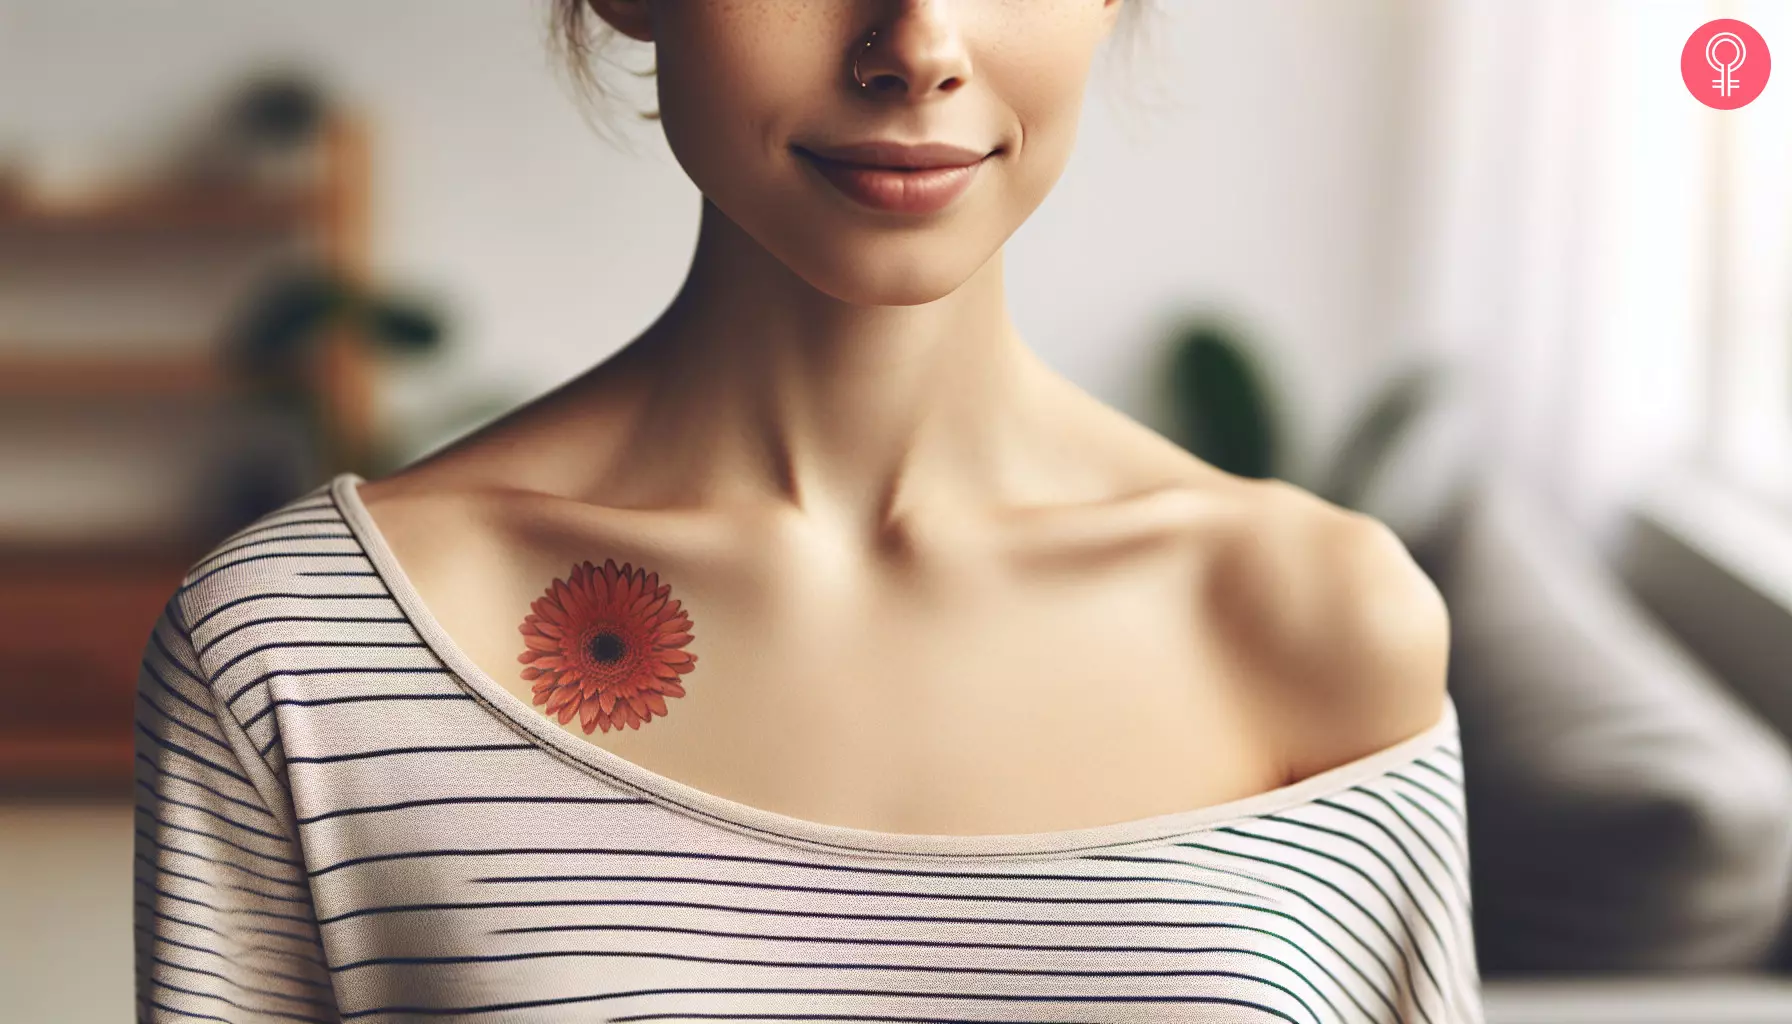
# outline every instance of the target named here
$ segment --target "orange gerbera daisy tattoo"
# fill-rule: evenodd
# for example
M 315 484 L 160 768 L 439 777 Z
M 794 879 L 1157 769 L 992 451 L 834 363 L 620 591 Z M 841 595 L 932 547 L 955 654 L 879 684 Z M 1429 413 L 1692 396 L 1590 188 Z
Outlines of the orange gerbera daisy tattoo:
M 555 579 L 520 626 L 527 648 L 517 659 L 526 665 L 520 675 L 533 681 L 534 702 L 564 725 L 576 714 L 584 731 L 634 728 L 668 712 L 664 698 L 684 696 L 679 677 L 694 668 L 697 656 L 680 649 L 691 640 L 690 621 L 677 600 L 669 600 L 670 585 L 660 585 L 657 574 L 606 559 L 601 571 L 587 561 L 573 566 L 569 580 Z

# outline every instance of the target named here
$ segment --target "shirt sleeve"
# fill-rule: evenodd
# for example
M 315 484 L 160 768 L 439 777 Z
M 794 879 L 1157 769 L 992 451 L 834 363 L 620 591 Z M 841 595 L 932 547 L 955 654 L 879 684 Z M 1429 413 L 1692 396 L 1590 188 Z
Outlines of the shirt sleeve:
M 153 627 L 139 667 L 135 707 L 134 953 L 138 1021 L 224 1020 L 245 1024 L 280 1021 L 340 1021 L 287 793 L 205 676 L 176 600 L 171 601 Z

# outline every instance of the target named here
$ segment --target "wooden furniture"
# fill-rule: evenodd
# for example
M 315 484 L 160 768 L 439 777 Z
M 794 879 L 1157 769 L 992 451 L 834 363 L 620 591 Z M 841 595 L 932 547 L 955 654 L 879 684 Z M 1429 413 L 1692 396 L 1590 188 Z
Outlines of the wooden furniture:
M 221 538 L 197 530 L 148 542 L 38 543 L 0 536 L 0 789 L 12 792 L 83 791 L 123 795 L 133 789 L 134 689 L 152 625 L 186 570 Z M 324 124 L 322 172 L 313 187 L 260 194 L 244 189 L 143 188 L 75 206 L 47 206 L 20 196 L 0 197 L 0 231 L 54 237 L 64 249 L 85 238 L 106 239 L 128 234 L 173 240 L 215 231 L 266 232 L 303 239 L 333 270 L 362 281 L 367 271 L 369 167 L 367 131 L 357 119 L 333 113 Z M 8 352 L 45 350 L 26 339 L 0 339 L 0 406 L 25 398 L 70 412 L 122 403 L 191 404 L 199 400 L 247 400 L 243 385 L 212 356 L 106 357 L 8 356 Z M 317 461 L 328 473 L 359 465 L 372 447 L 372 362 L 357 338 L 342 331 L 327 338 L 307 376 L 321 402 L 331 441 Z

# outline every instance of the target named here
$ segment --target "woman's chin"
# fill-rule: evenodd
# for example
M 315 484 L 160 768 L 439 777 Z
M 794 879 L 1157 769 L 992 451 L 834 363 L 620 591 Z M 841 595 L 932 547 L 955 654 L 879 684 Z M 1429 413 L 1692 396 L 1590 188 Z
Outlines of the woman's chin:
M 798 273 L 814 288 L 843 302 L 864 306 L 907 306 L 927 304 L 946 297 L 958 290 L 976 269 L 950 266 L 896 266 L 872 256 L 836 261 L 819 260 L 805 270 L 796 267 Z

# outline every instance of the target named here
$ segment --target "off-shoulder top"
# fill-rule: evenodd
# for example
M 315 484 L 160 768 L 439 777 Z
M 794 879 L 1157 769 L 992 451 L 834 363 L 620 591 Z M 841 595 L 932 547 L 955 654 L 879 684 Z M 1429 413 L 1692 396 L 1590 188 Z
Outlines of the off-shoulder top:
M 344 473 L 234 532 L 190 568 L 147 640 L 137 684 L 135 918 L 140 1021 L 594 1021 L 1237 1022 L 1482 1024 L 1455 704 L 1425 733 L 1293 784 L 1221 805 L 1092 827 L 1028 834 L 930 835 L 870 831 L 789 817 L 693 788 L 575 737 L 483 673 L 432 617 L 359 499 L 357 474 Z

